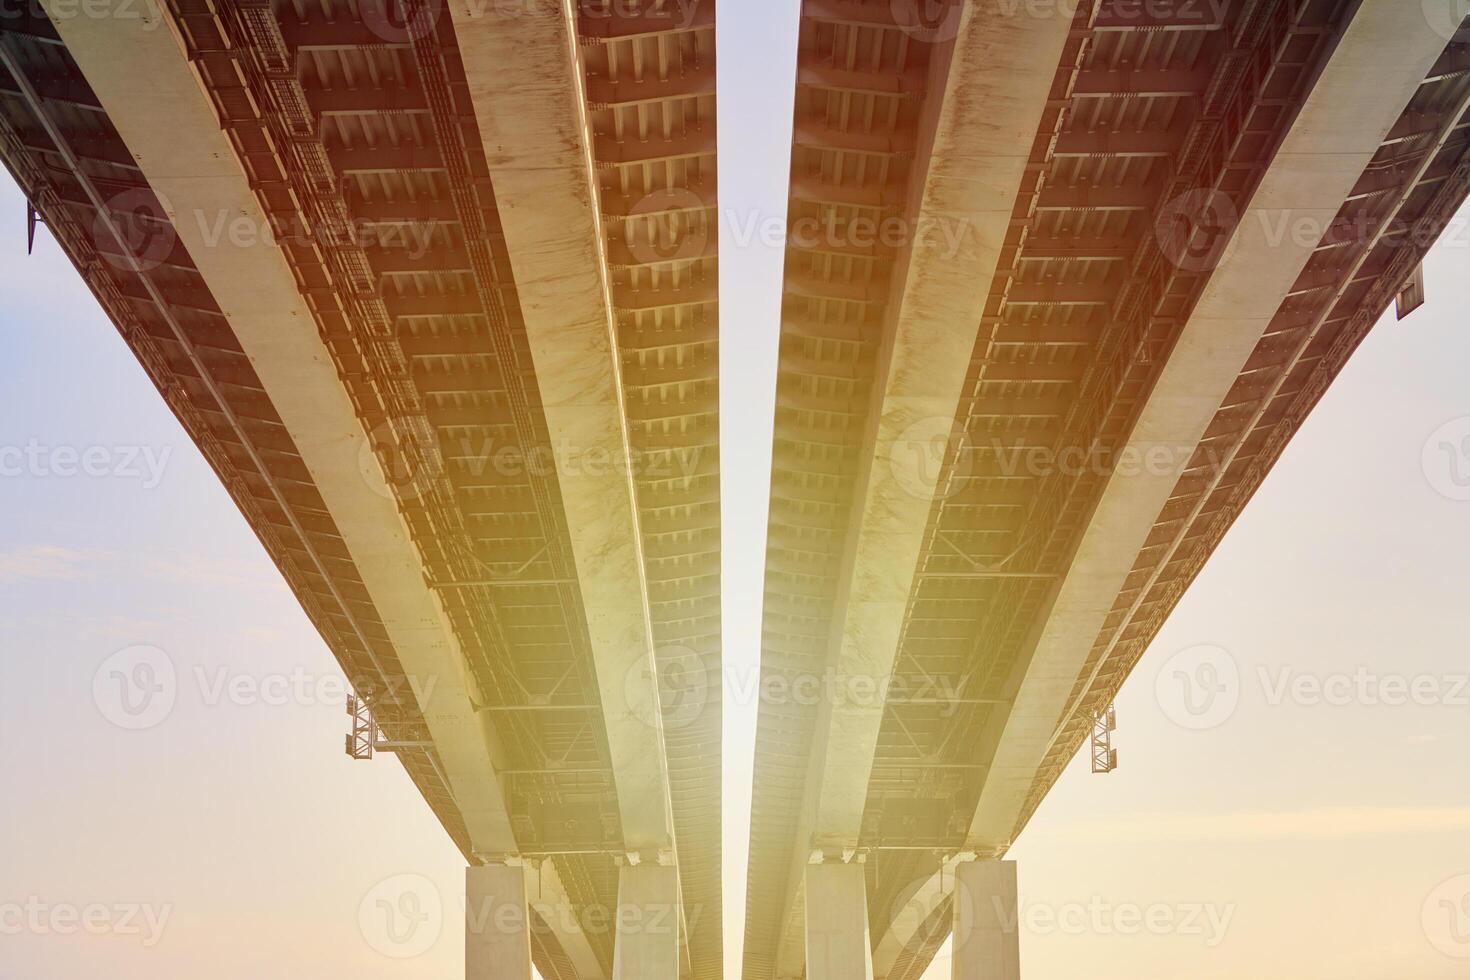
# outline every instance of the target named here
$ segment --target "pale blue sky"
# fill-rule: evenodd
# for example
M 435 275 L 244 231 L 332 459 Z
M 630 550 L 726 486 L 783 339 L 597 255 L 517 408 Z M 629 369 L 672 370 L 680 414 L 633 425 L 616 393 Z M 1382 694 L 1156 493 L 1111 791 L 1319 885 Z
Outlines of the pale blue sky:
M 396 962 L 378 954 L 358 930 L 358 905 L 376 883 L 399 874 L 424 874 L 452 906 L 462 890 L 462 861 L 394 762 L 352 763 L 341 754 L 346 717 L 331 697 L 293 698 L 291 705 L 207 703 L 219 678 L 334 677 L 334 663 L 237 512 L 48 236 L 25 258 L 21 197 L 4 181 L 0 214 L 13 216 L 0 248 L 0 449 L 105 448 L 105 476 L 61 476 L 35 468 L 0 480 L 0 912 L 7 904 L 145 906 L 168 917 L 156 945 L 144 934 L 90 936 L 0 932 L 0 980 L 427 978 L 462 976 L 462 947 L 455 915 L 423 956 Z M 1468 673 L 1470 504 L 1445 497 L 1424 474 L 1422 447 L 1445 421 L 1470 415 L 1470 236 L 1464 226 L 1429 262 L 1429 305 L 1402 325 L 1389 318 L 1363 346 L 1167 625 L 1119 701 L 1121 770 L 1103 778 L 1073 764 L 1015 851 L 1032 927 L 1022 935 L 1026 974 L 1033 978 L 1254 977 L 1270 980 L 1445 980 L 1466 975 L 1470 949 L 1440 934 L 1441 884 L 1470 873 L 1470 791 L 1464 759 L 1470 704 L 1405 705 L 1269 703 L 1284 670 L 1319 678 L 1368 668 L 1380 674 L 1432 678 L 1449 702 L 1458 676 Z M 737 247 L 727 234 L 722 251 L 726 659 L 734 671 L 755 669 L 781 264 L 779 248 Z M 721 10 L 721 197 L 739 220 L 784 214 L 796 4 L 790 0 L 753 0 Z M 102 717 L 92 696 L 93 673 L 112 653 L 141 643 L 166 650 L 185 679 L 175 711 L 155 729 L 126 733 Z M 1226 649 L 1240 676 L 1238 708 L 1216 728 L 1188 731 L 1154 683 L 1176 653 L 1201 643 Z M 726 706 L 727 960 L 738 977 L 754 706 Z M 1122 935 L 1120 912 L 1165 908 L 1176 923 L 1167 935 Z M 1048 929 L 1045 914 L 1106 905 L 1103 927 Z M 147 451 L 165 463 L 159 483 L 131 474 Z M 1208 931 L 1209 912 L 1228 924 L 1219 938 Z M 1201 930 L 1183 923 L 1199 906 Z

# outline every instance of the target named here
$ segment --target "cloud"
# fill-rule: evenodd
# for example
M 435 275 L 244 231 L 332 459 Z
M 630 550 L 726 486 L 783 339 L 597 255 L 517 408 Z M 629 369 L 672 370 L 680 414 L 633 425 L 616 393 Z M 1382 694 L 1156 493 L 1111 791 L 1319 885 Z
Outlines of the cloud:
M 109 615 L 100 619 L 86 621 L 81 630 L 86 635 L 117 639 L 133 642 L 139 637 L 156 637 L 164 634 L 171 624 L 165 620 L 119 615 Z
M 58 546 L 38 545 L 0 551 L 0 584 L 11 584 L 38 581 L 76 580 L 84 577 L 88 566 L 93 565 L 107 557 L 99 553 L 76 550 Z
M 261 591 L 286 591 L 284 580 L 270 562 L 214 558 L 207 555 L 175 553 L 154 553 L 134 556 L 126 561 L 128 576 L 139 574 L 150 580 L 215 588 Z M 36 545 L 0 550 L 0 585 L 39 581 L 76 581 L 103 571 L 104 565 L 115 578 L 119 556 L 111 552 L 88 551 L 53 545 Z
M 279 572 L 267 560 L 253 561 L 214 558 L 204 555 L 173 553 L 151 555 L 143 558 L 140 563 L 143 574 L 154 580 L 205 586 L 268 591 L 286 591 L 286 586 Z

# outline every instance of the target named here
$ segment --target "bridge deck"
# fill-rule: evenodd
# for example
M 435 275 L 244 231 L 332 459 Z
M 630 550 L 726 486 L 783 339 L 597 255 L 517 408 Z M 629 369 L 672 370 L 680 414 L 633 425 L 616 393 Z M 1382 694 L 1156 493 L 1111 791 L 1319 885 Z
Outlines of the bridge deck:
M 719 975 L 719 533 L 716 315 L 714 246 L 667 265 L 644 261 L 638 236 L 672 224 L 676 236 L 713 213 L 713 1 L 692 5 L 689 18 L 610 16 L 603 3 L 578 4 L 568 83 L 594 90 L 587 107 L 599 152 L 616 157 L 628 115 L 661 110 L 688 115 L 711 148 L 672 162 L 648 153 L 594 174 L 600 188 L 591 212 L 610 229 L 598 252 L 618 307 L 606 330 L 628 422 L 617 447 L 557 443 L 549 427 L 541 388 L 555 377 L 534 351 L 453 18 L 445 14 L 416 34 L 373 3 L 177 4 L 166 11 L 177 30 L 123 20 L 52 22 L 34 6 L 0 24 L 0 154 L 240 506 L 346 671 L 446 829 L 471 862 L 512 854 L 534 860 L 541 891 L 564 895 L 573 912 L 615 907 L 625 836 L 604 705 L 652 704 L 653 715 L 636 719 L 669 762 L 650 792 L 670 800 L 686 897 L 702 904 L 686 957 L 686 976 Z M 645 670 L 600 678 L 561 482 L 576 467 L 622 469 L 641 532 L 634 540 L 652 632 Z M 251 303 L 300 315 L 302 351 L 316 347 L 314 393 L 331 387 L 358 449 L 334 459 L 283 382 L 291 359 L 260 346 L 284 320 L 253 336 L 245 326 Z M 569 932 L 553 924 L 537 938 L 536 964 L 547 978 L 607 976 L 612 964 L 612 931 Z M 422 697 L 425 668 L 401 601 L 419 592 L 423 626 L 444 630 L 432 649 L 462 651 L 450 695 Z M 668 671 L 700 674 L 706 711 L 663 723 L 652 646 Z M 167 162 L 224 139 L 208 191 L 173 185 Z M 635 193 L 673 168 L 684 174 L 670 185 L 701 202 L 666 213 Z M 190 84 L 127 100 L 126 80 L 197 72 Z M 213 124 L 182 133 L 189 115 L 166 116 L 170 98 Z M 274 292 L 240 295 L 256 260 Z M 216 207 L 239 187 L 252 200 L 241 209 Z
M 976 320 L 934 320 L 935 339 L 978 329 L 951 411 L 894 445 L 881 439 L 880 411 L 903 342 L 904 280 L 921 261 L 901 249 L 821 239 L 788 242 L 764 622 L 763 674 L 770 681 L 882 663 L 892 687 L 872 749 L 853 736 L 853 714 L 791 699 L 761 704 L 746 925 L 746 980 L 802 976 L 801 868 L 813 850 L 865 853 L 877 977 L 915 980 L 950 930 L 945 862 L 964 852 L 999 857 L 1016 837 L 1303 418 L 1466 196 L 1463 49 L 1396 4 L 1361 4 L 1355 29 L 1382 58 L 1341 47 L 1353 5 L 1330 0 L 1145 5 L 1083 2 L 1063 36 L 1028 156 L 994 271 L 968 290 Z M 962 54 L 981 13 L 920 23 L 888 4 L 805 0 L 798 68 L 791 213 L 818 228 L 891 220 L 910 233 L 925 230 L 918 189 L 946 174 L 941 99 L 963 114 L 965 92 L 984 86 Z M 916 560 L 897 548 L 883 577 L 865 571 L 859 514 L 895 478 L 924 499 L 927 520 Z M 1145 412 L 1192 355 L 1213 375 L 1188 383 L 1221 392 L 1200 414 L 1197 432 L 1166 438 Z M 906 577 L 914 563 L 898 634 L 883 658 L 853 656 L 873 640 L 842 628 L 854 610 Z M 1068 610 L 1063 586 L 1085 540 L 1101 531 L 1116 578 L 1086 566 L 1111 592 Z M 1131 507 L 1136 541 L 1098 508 L 1126 467 L 1152 467 L 1157 477 Z M 833 771 L 863 779 L 861 829 L 832 818 Z M 1346 157 L 1304 182 L 1289 173 L 1317 153 Z M 1009 102 L 984 106 L 986 125 L 1012 109 L 1025 85 L 1007 72 Z M 1311 240 L 1295 248 L 1260 240 L 1282 222 Z M 1302 118 L 1312 92 L 1358 107 L 1351 118 L 1331 115 L 1330 99 Z M 1037 642 L 1050 635 L 1065 657 L 1041 661 Z M 1154 463 L 1126 455 L 1155 444 L 1170 457 Z M 1239 339 L 1238 371 L 1222 353 L 1230 332 Z M 1351 65 L 1321 84 L 1334 54 Z M 1295 157 L 1280 151 L 1299 120 Z

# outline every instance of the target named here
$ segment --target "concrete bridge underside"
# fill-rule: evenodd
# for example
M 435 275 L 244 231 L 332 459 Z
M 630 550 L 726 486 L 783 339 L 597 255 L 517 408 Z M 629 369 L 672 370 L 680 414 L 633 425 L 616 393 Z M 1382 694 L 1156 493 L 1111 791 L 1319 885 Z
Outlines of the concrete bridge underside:
M 212 1 L 118 4 L 49 3 L 0 22 L 0 155 L 257 532 L 467 863 L 469 897 L 512 896 L 534 927 L 468 937 L 471 975 L 569 979 L 721 976 L 718 355 L 714 1 L 494 3 Z M 957 939 L 956 977 L 1015 977 L 1019 954 L 1001 922 L 1017 886 L 1006 852 L 1287 442 L 1470 190 L 1470 32 L 1447 37 L 1399 0 L 1090 0 L 1054 9 L 961 2 L 802 0 L 762 654 L 767 691 L 830 676 L 871 680 L 880 698 L 761 704 L 743 973 L 748 980 L 917 980 L 947 935 Z M 583 925 L 620 903 L 676 909 L 677 928 L 631 936 Z M 860 224 L 904 230 L 898 241 L 852 233 Z
M 847 699 L 772 699 L 760 705 L 744 960 L 745 980 L 917 979 L 951 931 L 957 935 L 956 977 L 1011 977 L 1018 970 L 1015 937 L 998 932 L 993 911 L 1015 901 L 1015 870 L 1001 859 L 1325 387 L 1407 281 L 1470 187 L 1466 34 L 1449 37 L 1394 0 L 1242 0 L 1206 5 L 1087 0 L 1071 16 L 1009 13 L 1002 5 L 803 0 L 763 630 L 764 690 L 792 690 L 804 677 L 863 682 Z M 906 230 L 899 244 L 843 234 L 863 223 Z M 838 903 L 833 896 L 858 882 L 867 901 Z
M 33 7 L 0 23 L 0 155 L 255 529 L 425 798 L 472 866 L 469 890 L 518 881 L 535 925 L 509 942 L 471 936 L 471 975 L 529 976 L 531 958 L 547 980 L 625 976 L 709 978 L 721 976 L 718 388 L 715 208 L 713 0 L 690 4 L 545 3 L 514 17 L 495 5 L 221 2 Z M 620 936 L 609 926 L 620 903 L 674 908 L 674 928 Z M 671 675 L 700 695 L 699 709 L 660 696 Z

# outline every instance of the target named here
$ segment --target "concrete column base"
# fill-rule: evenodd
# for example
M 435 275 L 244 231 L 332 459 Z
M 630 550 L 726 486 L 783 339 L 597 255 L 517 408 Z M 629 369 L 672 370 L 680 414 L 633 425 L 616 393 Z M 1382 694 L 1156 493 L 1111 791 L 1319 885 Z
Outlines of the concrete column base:
M 530 926 L 526 873 L 523 868 L 503 865 L 489 865 L 468 868 L 466 878 L 466 980 L 532 980 L 532 961 Z
M 857 863 L 825 863 L 806 867 L 805 905 L 807 980 L 873 980 L 873 962 L 868 918 L 864 865 Z
M 1019 912 L 1016 863 L 1008 861 L 974 861 L 958 864 L 955 874 L 956 880 L 953 903 L 953 947 L 952 980 L 1019 980 Z
M 624 866 L 620 872 L 613 973 L 612 980 L 678 980 L 680 971 L 680 909 L 677 868 L 653 864 L 641 864 L 636 866 Z

